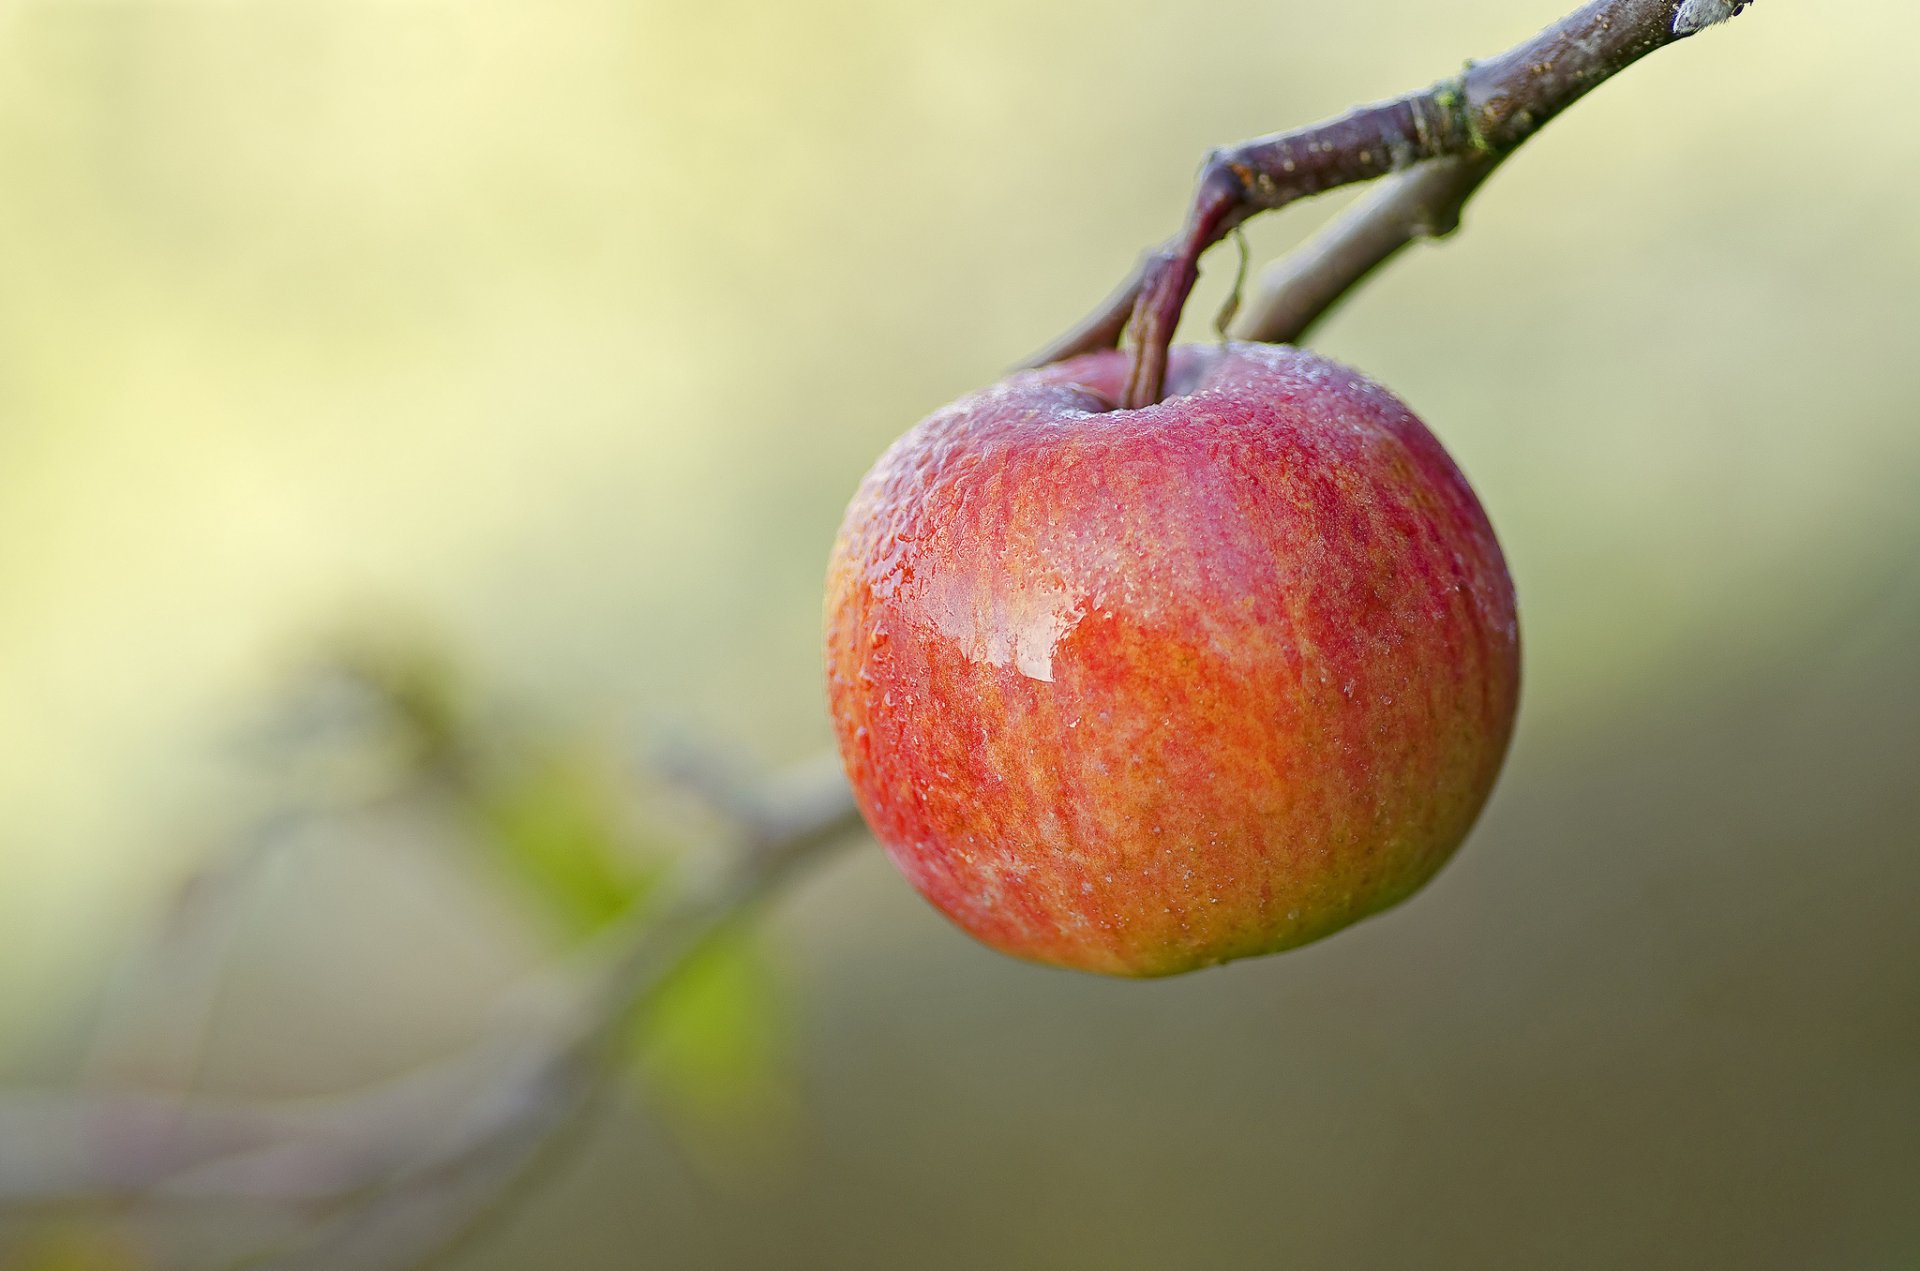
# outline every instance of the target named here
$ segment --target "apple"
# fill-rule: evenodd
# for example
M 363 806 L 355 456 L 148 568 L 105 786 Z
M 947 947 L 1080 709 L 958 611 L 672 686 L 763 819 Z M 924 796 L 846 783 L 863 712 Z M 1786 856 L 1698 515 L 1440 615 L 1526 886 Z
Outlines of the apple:
M 827 687 L 840 751 L 863 815 L 889 857 L 929 902 L 988 946 L 1040 963 L 1127 976 L 1160 976 L 1299 946 L 1395 904 L 1425 884 L 1461 844 L 1489 795 L 1509 743 L 1519 692 L 1518 636 L 1512 583 L 1486 514 L 1450 457 L 1407 406 L 1360 374 L 1312 353 L 1274 345 L 1176 348 L 1164 401 L 1138 410 L 1117 410 L 1127 355 L 1106 351 L 1016 376 L 934 413 L 892 445 L 857 490 L 832 553 L 826 596 Z

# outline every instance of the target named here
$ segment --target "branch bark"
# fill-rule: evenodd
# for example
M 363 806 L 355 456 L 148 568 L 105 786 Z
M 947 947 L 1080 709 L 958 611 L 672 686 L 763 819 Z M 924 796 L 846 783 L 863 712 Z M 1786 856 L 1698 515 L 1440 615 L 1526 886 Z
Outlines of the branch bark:
M 1161 399 L 1171 338 L 1198 276 L 1200 256 L 1252 216 L 1337 187 L 1429 166 L 1424 175 L 1410 175 L 1337 227 L 1271 287 L 1250 322 L 1256 331 L 1302 332 L 1377 266 L 1416 237 L 1444 233 L 1457 223 L 1461 207 L 1500 161 L 1587 93 L 1650 53 L 1736 14 L 1749 0 L 1595 0 L 1532 39 L 1427 90 L 1354 111 L 1343 118 L 1213 151 L 1203 167 L 1183 230 L 1145 261 L 1099 309 L 1029 364 L 1038 365 L 1113 346 L 1130 331 L 1134 355 L 1121 406 L 1135 409 Z

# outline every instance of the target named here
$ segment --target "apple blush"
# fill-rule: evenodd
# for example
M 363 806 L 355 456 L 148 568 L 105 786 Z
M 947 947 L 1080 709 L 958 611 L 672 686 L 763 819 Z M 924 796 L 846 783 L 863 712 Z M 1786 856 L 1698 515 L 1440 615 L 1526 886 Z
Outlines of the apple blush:
M 1174 349 L 1165 400 L 1138 410 L 1115 409 L 1128 367 L 1123 352 L 1098 353 L 1016 376 L 936 412 L 891 446 L 858 488 L 831 556 L 826 599 L 827 687 L 841 755 L 863 815 L 890 858 L 934 907 L 987 945 L 1036 962 L 1123 976 L 1162 976 L 1301 945 L 1390 907 L 1423 886 L 1458 848 L 1488 798 L 1510 741 L 1519 688 L 1514 588 L 1486 514 L 1444 449 L 1402 402 L 1349 368 L 1292 347 L 1238 344 Z

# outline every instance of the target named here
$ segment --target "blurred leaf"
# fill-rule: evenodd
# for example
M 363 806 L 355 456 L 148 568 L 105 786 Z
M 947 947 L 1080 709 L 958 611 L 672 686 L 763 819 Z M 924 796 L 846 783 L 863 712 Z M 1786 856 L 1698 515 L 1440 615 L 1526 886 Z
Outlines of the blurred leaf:
M 660 871 L 636 852 L 624 819 L 619 789 L 600 754 L 578 747 L 544 756 L 480 794 L 480 806 L 488 842 L 508 868 L 557 916 L 571 936 L 588 936 L 629 912 L 649 892 Z
M 631 1075 L 663 1104 L 667 1114 L 699 1157 L 709 1163 L 722 1163 L 762 1150 L 781 1133 L 791 1114 L 792 1100 L 786 1077 L 787 1036 L 778 985 L 754 931 L 743 926 L 719 938 L 693 957 L 663 988 L 654 1009 L 637 1020 Z

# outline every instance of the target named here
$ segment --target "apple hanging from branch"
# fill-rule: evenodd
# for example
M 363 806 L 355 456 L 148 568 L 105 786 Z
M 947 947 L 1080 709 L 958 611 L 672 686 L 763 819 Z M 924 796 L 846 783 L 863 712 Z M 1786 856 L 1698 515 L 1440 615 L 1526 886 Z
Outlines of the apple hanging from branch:
M 1341 185 L 1384 178 L 1377 192 L 1282 264 L 1247 307 L 1240 332 L 1256 341 L 1294 341 L 1373 271 L 1412 242 L 1452 232 L 1467 202 L 1517 148 L 1585 94 L 1648 54 L 1738 15 L 1751 0 L 1593 0 L 1527 42 L 1430 87 L 1320 124 L 1214 151 L 1204 164 L 1182 229 L 1028 371 L 937 412 L 899 440 L 864 480 L 849 509 L 828 570 L 826 641 L 829 695 L 842 757 L 861 811 L 890 857 L 933 904 L 988 945 L 1045 963 L 1123 975 L 1162 975 L 1297 946 L 1392 905 L 1423 885 L 1458 848 L 1489 794 L 1511 737 L 1520 681 L 1513 585 L 1484 511 L 1438 442 L 1403 404 L 1358 374 L 1310 353 L 1260 342 L 1176 349 L 1171 340 L 1207 251 L 1251 217 Z
M 938 412 L 895 443 L 855 495 L 830 567 L 827 613 L 828 686 L 842 754 L 863 813 L 894 862 L 936 907 L 990 946 L 1044 963 L 1123 975 L 1164 975 L 1303 944 L 1395 903 L 1425 883 L 1460 844 L 1491 790 L 1512 730 L 1520 675 L 1513 590 L 1493 531 L 1466 481 L 1421 422 L 1385 390 L 1326 358 L 1279 346 L 1176 349 L 1166 400 L 1134 411 L 1114 406 L 1129 368 L 1120 352 L 1097 353 L 1017 377 Z

